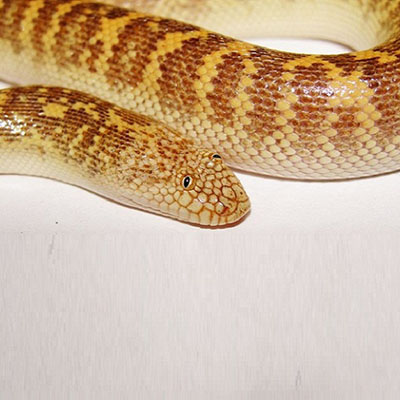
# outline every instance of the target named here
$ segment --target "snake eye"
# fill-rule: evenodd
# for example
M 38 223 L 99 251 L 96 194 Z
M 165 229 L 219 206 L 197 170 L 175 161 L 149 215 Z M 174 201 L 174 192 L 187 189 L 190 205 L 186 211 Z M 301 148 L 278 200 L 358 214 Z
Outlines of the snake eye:
M 221 156 L 219 154 L 215 154 L 211 157 L 214 159 L 221 159 Z
M 183 186 L 186 190 L 190 186 L 192 182 L 192 178 L 189 176 L 185 176 L 183 179 L 182 184 L 183 182 Z

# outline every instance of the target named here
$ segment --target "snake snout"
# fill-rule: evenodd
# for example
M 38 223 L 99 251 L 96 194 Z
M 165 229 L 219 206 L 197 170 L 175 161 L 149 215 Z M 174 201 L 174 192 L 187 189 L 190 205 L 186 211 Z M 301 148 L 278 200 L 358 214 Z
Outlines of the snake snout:
M 249 199 L 242 185 L 237 177 L 229 167 L 224 162 L 222 158 L 218 153 L 205 149 L 200 155 L 199 162 L 197 165 L 197 176 L 196 185 L 193 189 L 200 193 L 196 202 L 196 206 L 202 206 L 200 213 L 200 223 L 215 226 L 221 226 L 231 224 L 239 220 L 249 211 L 250 207 Z M 198 218 L 194 215 L 193 219 Z

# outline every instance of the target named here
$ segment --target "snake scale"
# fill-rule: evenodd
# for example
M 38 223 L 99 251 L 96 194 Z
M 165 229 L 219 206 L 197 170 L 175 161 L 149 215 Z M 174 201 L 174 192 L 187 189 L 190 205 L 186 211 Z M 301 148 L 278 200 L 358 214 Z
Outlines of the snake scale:
M 182 0 L 114 0 L 114 5 L 84 0 L 0 0 L 0 78 L 22 85 L 47 85 L 7 89 L 0 93 L 0 173 L 16 173 L 46 176 L 82 186 L 124 203 L 186 221 L 204 225 L 222 225 L 237 221 L 249 211 L 250 204 L 244 189 L 228 166 L 260 174 L 293 179 L 328 180 L 357 178 L 400 170 L 400 0 L 394 0 Z M 344 42 L 356 50 L 340 55 L 307 55 L 267 49 L 213 32 L 219 30 L 233 36 L 232 26 L 243 36 L 247 25 L 249 34 L 316 37 Z

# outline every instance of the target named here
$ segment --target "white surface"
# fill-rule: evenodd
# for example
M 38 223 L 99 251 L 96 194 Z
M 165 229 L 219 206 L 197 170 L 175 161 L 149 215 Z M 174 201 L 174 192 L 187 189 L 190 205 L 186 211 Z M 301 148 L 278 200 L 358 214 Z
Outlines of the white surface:
M 77 188 L 43 179 L 0 175 L 0 399 L 261 399 L 399 399 L 400 301 L 398 290 L 400 279 L 400 174 L 394 174 L 376 178 L 334 183 L 313 183 L 286 181 L 239 174 L 252 202 L 252 212 L 241 224 L 229 229 L 203 229 L 118 205 Z M 290 47 L 302 52 L 300 41 Z M 322 44 L 313 41 L 317 53 Z

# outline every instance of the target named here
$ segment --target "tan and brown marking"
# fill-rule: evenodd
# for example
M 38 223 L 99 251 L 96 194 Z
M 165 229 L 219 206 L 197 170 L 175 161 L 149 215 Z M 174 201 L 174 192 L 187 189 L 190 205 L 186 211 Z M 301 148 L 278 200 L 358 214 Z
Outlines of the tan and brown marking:
M 299 179 L 342 179 L 374 175 L 400 169 L 400 0 L 394 0 L 254 0 L 250 2 L 206 0 L 165 1 L 157 0 L 122 0 L 124 6 L 129 4 L 139 12 L 87 0 L 0 0 L 0 51 L 3 56 L 0 65 L 0 77 L 19 83 L 59 85 L 81 90 L 162 121 L 183 134 L 197 145 L 218 150 L 229 164 L 238 168 L 269 175 Z M 360 50 L 338 55 L 312 55 L 289 53 L 262 48 L 176 20 L 147 13 L 152 12 L 186 18 L 191 13 L 196 23 L 207 14 L 211 26 L 222 27 L 236 9 L 236 19 L 253 18 L 254 33 L 262 24 L 273 32 L 274 21 L 285 23 L 287 35 L 294 32 L 307 36 L 315 36 L 322 25 L 321 38 L 344 40 Z M 96 148 L 95 133 L 88 130 L 83 139 L 75 138 L 75 147 Z M 57 115 L 67 115 L 61 106 L 52 110 L 46 110 Z M 98 115 L 87 105 L 82 107 L 82 114 Z M 110 114 L 104 119 L 103 123 L 109 123 Z M 163 156 L 160 146 L 157 155 Z

